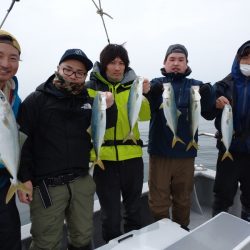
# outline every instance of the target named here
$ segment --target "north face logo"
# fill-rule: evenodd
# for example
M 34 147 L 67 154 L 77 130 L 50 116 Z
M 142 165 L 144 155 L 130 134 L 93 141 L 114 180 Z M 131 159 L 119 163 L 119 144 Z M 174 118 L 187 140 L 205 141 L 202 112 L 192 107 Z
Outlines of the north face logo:
M 90 103 L 86 103 L 80 108 L 83 109 L 92 109 L 91 104 Z

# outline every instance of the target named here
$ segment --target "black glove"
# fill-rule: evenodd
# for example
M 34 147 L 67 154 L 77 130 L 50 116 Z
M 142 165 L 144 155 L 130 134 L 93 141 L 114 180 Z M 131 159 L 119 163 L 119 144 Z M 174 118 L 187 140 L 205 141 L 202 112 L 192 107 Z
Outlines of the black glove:
M 200 85 L 200 90 L 199 90 L 201 97 L 205 98 L 205 99 L 210 97 L 212 92 L 212 87 L 210 83 L 205 83 Z

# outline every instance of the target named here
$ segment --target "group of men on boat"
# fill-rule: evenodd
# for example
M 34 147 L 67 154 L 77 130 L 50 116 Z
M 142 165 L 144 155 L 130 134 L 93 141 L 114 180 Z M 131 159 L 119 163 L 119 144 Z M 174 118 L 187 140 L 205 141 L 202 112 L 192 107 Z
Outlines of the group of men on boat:
M 141 228 L 140 204 L 143 182 L 143 172 L 142 143 L 137 122 L 131 129 L 128 114 L 128 101 L 132 85 L 137 76 L 134 70 L 129 67 L 129 55 L 123 45 L 109 44 L 100 52 L 100 60 L 94 64 L 81 49 L 68 49 L 62 56 L 54 73 L 21 103 L 18 93 L 18 82 L 15 76 L 19 65 L 21 48 L 16 38 L 9 32 L 0 29 L 0 88 L 6 96 L 16 116 L 20 131 L 28 137 L 22 146 L 18 174 L 18 178 L 24 185 L 27 191 L 18 189 L 19 201 L 30 205 L 31 232 L 32 238 L 30 249 L 60 249 L 64 220 L 68 230 L 68 250 L 83 250 L 92 249 L 94 192 L 97 193 L 101 207 L 103 240 L 107 242 L 123 233 Z M 192 147 L 187 150 L 187 145 L 193 138 L 190 130 L 190 94 L 192 86 L 199 86 L 201 114 L 207 120 L 215 119 L 215 125 L 218 131 L 217 147 L 219 151 L 214 191 L 213 216 L 227 209 L 233 204 L 233 200 L 240 182 L 242 209 L 241 218 L 250 222 L 250 169 L 248 164 L 250 157 L 250 41 L 246 41 L 237 51 L 230 74 L 224 79 L 212 85 L 188 77 L 192 71 L 188 64 L 188 50 L 181 44 L 170 45 L 165 55 L 161 72 L 163 76 L 149 80 L 144 78 L 142 88 L 143 97 L 138 120 L 143 121 L 150 120 L 148 149 L 149 157 L 149 206 L 155 220 L 170 217 L 184 229 L 189 230 L 190 200 L 194 178 L 194 161 L 197 154 L 197 147 Z M 6 204 L 6 195 L 10 186 L 11 176 L 3 162 L 0 166 L 0 249 L 21 250 L 20 221 L 14 197 Z M 100 91 L 104 93 L 107 107 L 106 129 L 100 155 L 105 169 L 94 168 L 93 178 L 89 173 L 89 162 L 94 159 L 91 136 L 87 131 L 91 123 L 93 99 Z M 225 104 L 232 104 L 234 132 L 230 149 L 233 159 L 228 158 L 221 160 L 226 148 L 221 140 L 221 115 Z M 177 108 L 168 121 L 162 107 L 164 87 L 165 83 L 171 83 L 173 99 L 165 104 Z M 132 130 L 135 139 L 124 140 Z M 182 139 L 173 144 L 175 133 Z M 124 207 L 124 215 L 120 209 L 121 196 Z M 175 130 L 171 129 L 170 123 L 176 120 Z M 198 142 L 198 130 L 193 139 Z M 85 82 L 91 68 L 90 79 Z M 120 227 L 123 218 L 125 228 Z

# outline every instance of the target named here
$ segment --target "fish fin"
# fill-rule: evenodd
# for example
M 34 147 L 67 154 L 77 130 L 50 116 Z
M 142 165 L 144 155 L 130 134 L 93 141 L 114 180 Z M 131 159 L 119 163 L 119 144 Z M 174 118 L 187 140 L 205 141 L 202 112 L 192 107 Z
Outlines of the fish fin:
M 7 193 L 6 198 L 6 204 L 8 204 L 8 203 L 14 195 L 17 190 L 20 190 L 26 193 L 31 195 L 31 190 L 26 187 L 25 186 L 23 183 L 20 183 L 16 185 L 12 184 L 11 185 Z
M 20 190 L 30 195 L 32 194 L 32 191 L 26 187 L 23 183 L 19 183 L 17 186 L 17 190 Z
M 96 159 L 93 163 L 91 167 L 95 167 L 97 165 L 103 170 L 105 170 L 104 164 L 103 164 L 102 160 L 98 159 Z
M 163 105 L 164 107 L 163 103 L 162 103 L 159 108 L 159 109 L 163 109 Z
M 233 159 L 232 154 L 228 151 L 226 151 L 223 156 L 221 160 L 222 161 L 227 157 L 229 157 L 233 162 Z
M 10 124 L 7 118 L 5 116 L 3 117 L 2 118 L 3 123 L 6 127 L 10 127 Z
M 129 133 L 123 141 L 123 143 L 130 139 L 136 144 L 137 144 L 136 138 L 134 136 L 132 131 L 129 132 Z
M 20 148 L 22 148 L 24 143 L 26 140 L 28 136 L 24 133 L 20 131 L 19 134 L 19 138 Z
M 180 112 L 177 108 L 177 117 L 178 117 L 182 114 L 181 111 Z
M 175 145 L 177 141 L 178 143 L 178 141 L 183 144 L 185 144 L 183 140 L 177 136 L 176 135 L 173 139 L 172 144 L 172 149 Z
M 12 184 L 11 185 L 7 193 L 6 200 L 6 204 L 8 204 L 8 203 L 14 195 L 17 189 L 17 186 Z
M 91 126 L 89 126 L 87 130 L 87 134 L 88 132 L 91 136 Z
M 186 149 L 187 152 L 192 146 L 193 146 L 197 151 L 199 147 L 196 141 L 195 140 L 191 140 L 193 141 L 190 141 Z

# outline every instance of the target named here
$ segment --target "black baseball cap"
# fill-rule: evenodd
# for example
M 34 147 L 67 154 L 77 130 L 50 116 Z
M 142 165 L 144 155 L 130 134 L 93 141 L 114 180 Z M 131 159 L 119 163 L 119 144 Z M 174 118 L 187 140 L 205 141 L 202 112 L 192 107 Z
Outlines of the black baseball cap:
M 93 67 L 93 63 L 92 62 L 81 49 L 69 49 L 65 51 L 65 52 L 61 58 L 59 62 L 59 65 L 63 62 L 70 59 L 74 59 L 79 61 L 83 63 L 86 67 L 87 71 L 88 71 Z

